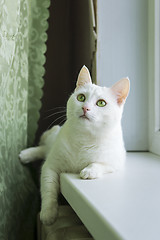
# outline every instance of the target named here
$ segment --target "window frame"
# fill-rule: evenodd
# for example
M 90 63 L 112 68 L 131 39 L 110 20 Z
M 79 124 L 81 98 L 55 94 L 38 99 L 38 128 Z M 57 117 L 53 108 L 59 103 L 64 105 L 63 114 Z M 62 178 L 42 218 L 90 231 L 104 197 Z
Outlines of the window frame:
M 149 21 L 148 24 L 148 74 L 149 94 L 149 151 L 154 153 L 160 155 L 160 0 L 148 0 L 148 10 L 149 8 L 148 17 Z

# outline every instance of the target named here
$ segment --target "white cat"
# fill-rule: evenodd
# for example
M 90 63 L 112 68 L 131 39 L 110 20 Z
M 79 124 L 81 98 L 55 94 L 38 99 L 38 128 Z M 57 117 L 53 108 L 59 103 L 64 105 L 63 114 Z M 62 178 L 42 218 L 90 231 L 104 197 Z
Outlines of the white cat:
M 67 103 L 67 119 L 63 126 L 55 126 L 43 134 L 39 146 L 23 150 L 20 154 L 20 158 L 23 163 L 30 162 L 43 157 L 46 160 L 42 168 L 41 179 L 41 188 L 42 206 L 40 216 L 43 223 L 49 225 L 53 223 L 56 219 L 58 206 L 57 199 L 59 192 L 59 176 L 61 172 L 80 173 L 80 177 L 84 179 L 93 179 L 101 177 L 103 174 L 113 172 L 123 167 L 125 160 L 125 151 L 121 126 L 121 120 L 124 104 L 129 92 L 129 81 L 127 77 L 122 79 L 110 88 L 102 87 L 92 84 L 90 75 L 88 70 L 84 65 L 79 74 L 75 91 L 70 97 Z

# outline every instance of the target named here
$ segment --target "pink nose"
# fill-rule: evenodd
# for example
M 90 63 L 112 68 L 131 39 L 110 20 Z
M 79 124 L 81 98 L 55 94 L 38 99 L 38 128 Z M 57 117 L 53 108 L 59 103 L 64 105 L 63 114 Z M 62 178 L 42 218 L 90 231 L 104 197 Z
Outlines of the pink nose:
M 87 114 L 85 113 L 91 110 L 87 107 L 82 107 L 84 114 Z

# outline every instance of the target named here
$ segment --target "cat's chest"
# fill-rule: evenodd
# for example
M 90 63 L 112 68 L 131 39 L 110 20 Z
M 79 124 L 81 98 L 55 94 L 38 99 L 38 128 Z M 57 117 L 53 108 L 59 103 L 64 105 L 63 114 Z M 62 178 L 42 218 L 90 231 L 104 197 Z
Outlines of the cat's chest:
M 88 163 L 97 161 L 102 155 L 104 155 L 107 149 L 107 146 L 103 146 L 105 145 L 102 143 L 98 143 L 97 141 L 89 142 L 91 143 L 87 142 L 83 141 L 83 142 L 78 141 L 71 144 L 70 148 L 72 152 L 72 161 L 76 163 Z
M 63 134 L 63 138 L 59 138 L 59 146 L 61 146 L 55 149 L 59 149 L 58 154 L 58 155 L 61 162 L 63 158 L 65 162 L 65 165 L 69 167 L 71 166 L 76 169 L 76 168 L 80 169 L 93 162 L 97 162 L 110 161 L 113 157 L 118 148 L 116 141 L 117 138 L 114 138 L 114 135 L 110 136 L 108 135 L 110 134 L 105 134 L 101 137 L 94 136 L 90 134 L 77 132 L 78 133 L 71 132 L 67 132 L 67 134 Z
M 96 161 L 97 158 L 98 160 L 99 154 L 99 150 L 98 146 L 94 145 L 85 145 L 78 143 L 80 144 L 73 143 L 75 144 L 70 145 L 70 150 L 66 156 L 65 154 L 65 158 L 68 164 L 69 170 L 73 171 L 74 172 L 78 171 L 78 172 L 88 165 L 89 164 Z

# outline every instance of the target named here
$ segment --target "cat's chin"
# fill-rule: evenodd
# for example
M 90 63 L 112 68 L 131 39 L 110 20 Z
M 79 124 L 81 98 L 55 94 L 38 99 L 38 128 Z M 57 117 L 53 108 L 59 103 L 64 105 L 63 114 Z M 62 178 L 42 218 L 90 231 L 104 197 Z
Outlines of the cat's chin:
M 78 117 L 84 121 L 90 121 L 90 119 L 85 115 L 81 115 L 83 116 Z

